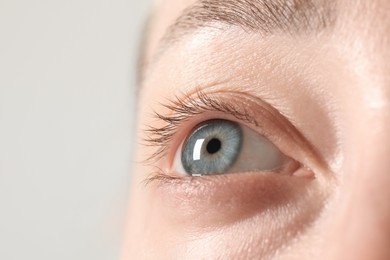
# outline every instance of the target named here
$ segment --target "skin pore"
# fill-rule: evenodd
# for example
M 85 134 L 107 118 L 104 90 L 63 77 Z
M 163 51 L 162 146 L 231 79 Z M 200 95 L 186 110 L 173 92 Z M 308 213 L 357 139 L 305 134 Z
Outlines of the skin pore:
M 386 0 L 274 0 L 239 0 L 233 1 L 203 0 L 161 0 L 156 4 L 147 37 L 138 105 L 138 141 L 132 179 L 130 208 L 122 259 L 374 259 L 390 259 L 390 159 L 390 36 L 390 2 Z M 216 119 L 231 121 L 269 140 L 280 152 L 280 168 L 263 170 L 249 167 L 261 158 L 262 145 L 242 146 L 245 156 L 239 156 L 232 171 L 217 175 L 192 176 L 181 171 L 181 155 L 188 139 L 199 126 Z

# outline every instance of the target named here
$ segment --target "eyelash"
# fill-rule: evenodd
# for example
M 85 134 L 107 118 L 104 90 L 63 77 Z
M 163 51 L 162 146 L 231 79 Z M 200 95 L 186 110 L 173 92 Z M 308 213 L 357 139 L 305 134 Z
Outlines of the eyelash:
M 197 90 L 195 94 L 187 98 L 175 97 L 175 100 L 171 101 L 167 104 L 163 105 L 168 110 L 170 115 L 164 115 L 155 111 L 154 113 L 154 117 L 166 123 L 164 126 L 160 127 L 147 126 L 145 132 L 147 137 L 144 140 L 146 146 L 157 147 L 157 150 L 144 161 L 151 164 L 166 156 L 169 145 L 183 123 L 190 120 L 190 118 L 209 112 L 218 112 L 230 115 L 239 120 L 255 126 L 259 126 L 258 122 L 254 118 L 249 111 L 242 107 L 238 107 L 235 105 L 213 95 L 208 95 L 200 90 Z M 238 92 L 230 94 L 243 94 Z

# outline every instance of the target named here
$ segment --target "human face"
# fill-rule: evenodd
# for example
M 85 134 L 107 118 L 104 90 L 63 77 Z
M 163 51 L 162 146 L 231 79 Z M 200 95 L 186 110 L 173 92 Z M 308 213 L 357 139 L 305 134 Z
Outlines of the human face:
M 138 106 L 138 144 L 132 179 L 130 209 L 122 259 L 368 259 L 377 260 L 390 258 L 390 1 L 384 0 L 226 0 L 163 0 L 158 3 L 149 26 Z

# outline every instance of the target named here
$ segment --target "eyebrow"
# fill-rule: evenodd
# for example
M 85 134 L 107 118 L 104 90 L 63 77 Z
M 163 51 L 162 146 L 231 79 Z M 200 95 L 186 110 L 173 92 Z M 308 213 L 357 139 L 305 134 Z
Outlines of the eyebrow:
M 246 31 L 259 33 L 265 36 L 269 35 L 278 31 L 285 33 L 318 32 L 328 27 L 333 23 L 332 14 L 332 4 L 335 1 L 329 0 L 200 0 L 185 10 L 183 13 L 169 29 L 162 40 L 168 42 L 175 41 L 182 36 L 202 27 L 210 26 L 214 23 L 221 23 L 227 25 L 238 26 Z
M 264 37 L 277 33 L 281 33 L 292 36 L 304 34 L 313 34 L 318 33 L 330 27 L 334 24 L 336 15 L 335 8 L 336 0 L 199 0 L 186 9 L 167 30 L 160 42 L 157 49 L 157 56 L 153 57 L 151 63 L 155 63 L 164 51 L 182 39 L 187 35 L 201 28 L 207 27 L 227 30 L 222 25 L 239 27 L 243 30 L 249 33 L 257 33 Z

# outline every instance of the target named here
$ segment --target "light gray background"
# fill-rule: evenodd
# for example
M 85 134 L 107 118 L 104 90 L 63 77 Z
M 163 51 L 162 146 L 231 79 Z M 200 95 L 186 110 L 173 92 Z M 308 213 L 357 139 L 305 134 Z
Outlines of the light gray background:
M 125 217 L 131 158 L 131 151 L 134 141 L 132 136 L 134 107 L 134 64 L 142 22 L 150 1 L 142 0 L 0 0 L 0 260 L 27 259 L 68 259 L 118 259 Z

